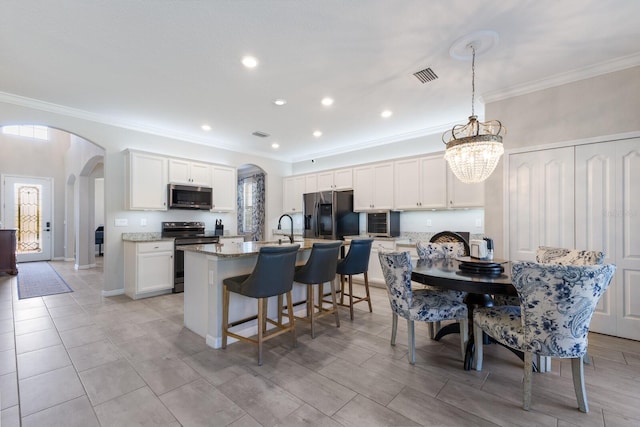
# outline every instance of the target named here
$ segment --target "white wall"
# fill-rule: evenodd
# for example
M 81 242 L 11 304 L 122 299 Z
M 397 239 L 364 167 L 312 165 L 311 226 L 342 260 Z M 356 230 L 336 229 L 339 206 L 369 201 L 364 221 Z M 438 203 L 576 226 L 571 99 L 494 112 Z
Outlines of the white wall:
M 640 66 L 519 96 L 490 103 L 485 106 L 486 117 L 500 120 L 506 127 L 508 132 L 503 141 L 506 151 L 514 149 L 623 133 L 627 132 L 640 131 Z M 496 257 L 506 257 L 502 250 L 505 244 L 504 223 L 504 184 L 506 180 L 502 159 L 495 172 L 485 183 L 485 213 L 486 217 L 485 232 L 496 240 Z
M 69 134 L 50 128 L 50 140 L 46 141 L 8 135 L 0 133 L 0 144 L 2 151 L 0 158 L 0 173 L 23 176 L 40 177 L 53 177 L 53 240 L 52 257 L 57 258 L 64 258 L 64 233 L 65 191 L 66 181 L 64 173 L 64 159 L 63 154 L 68 148 L 70 144 Z M 1 124 L 22 124 L 29 123 L 29 121 L 16 121 L 12 123 L 5 122 Z M 31 124 L 41 124 L 36 121 Z M 10 228 L 9 224 L 2 225 Z M 0 191 L 4 190 L 0 185 Z
M 96 227 L 100 225 L 104 225 L 105 221 L 104 208 L 104 178 L 96 178 L 94 181 L 95 206 L 94 208 L 95 212 L 94 217 L 94 222 Z

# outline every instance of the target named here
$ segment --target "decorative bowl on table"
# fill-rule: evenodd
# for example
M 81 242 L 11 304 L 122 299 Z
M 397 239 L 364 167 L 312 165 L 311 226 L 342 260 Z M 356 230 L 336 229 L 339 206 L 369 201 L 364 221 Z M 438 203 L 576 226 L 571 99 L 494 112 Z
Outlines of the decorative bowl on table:
M 504 271 L 503 264 L 507 264 L 508 260 L 496 259 L 489 260 L 465 256 L 467 257 L 461 257 L 455 258 L 460 262 L 459 267 L 460 271 L 471 274 L 495 276 L 494 275 L 501 275 Z

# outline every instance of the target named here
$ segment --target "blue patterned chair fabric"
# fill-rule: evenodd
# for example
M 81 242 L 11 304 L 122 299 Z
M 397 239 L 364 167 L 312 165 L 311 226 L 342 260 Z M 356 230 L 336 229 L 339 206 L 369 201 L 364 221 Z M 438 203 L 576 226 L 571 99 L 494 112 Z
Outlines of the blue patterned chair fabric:
M 530 402 L 530 380 L 528 384 L 529 390 L 527 401 L 527 372 L 530 376 L 533 355 L 575 359 L 574 384 L 581 411 L 588 412 L 583 382 L 582 359 L 587 349 L 589 324 L 598 301 L 607 288 L 615 272 L 615 265 L 587 265 L 581 266 L 550 264 L 541 264 L 530 262 L 515 262 L 512 267 L 512 276 L 513 284 L 520 297 L 520 306 L 502 306 L 478 308 L 473 313 L 475 333 L 479 336 L 484 332 L 503 345 L 525 352 L 525 391 L 524 408 L 528 409 Z M 482 339 L 476 345 L 476 370 L 482 370 Z
M 536 262 L 544 264 L 575 265 L 593 265 L 602 264 L 604 260 L 604 253 L 600 251 L 584 250 L 570 249 L 551 247 L 541 246 L 537 249 L 536 256 Z
M 541 246 L 537 248 L 536 257 L 536 262 L 543 264 L 572 265 L 595 265 L 602 264 L 604 260 L 605 254 L 600 251 L 570 249 L 553 247 Z M 496 305 L 520 305 L 518 297 L 510 296 L 496 295 L 494 298 Z
M 398 316 L 405 318 L 408 322 L 409 336 L 409 363 L 415 363 L 415 350 L 413 328 L 413 321 L 420 321 L 430 322 L 446 320 L 458 320 L 461 325 L 461 351 L 464 358 L 468 332 L 467 320 L 468 316 L 467 306 L 462 302 L 450 297 L 447 293 L 429 290 L 421 290 L 413 291 L 411 283 L 412 266 L 409 252 L 389 252 L 378 254 L 387 287 L 390 304 L 393 314 L 392 337 L 391 344 L 395 346 L 395 338 L 397 327 L 397 320 Z

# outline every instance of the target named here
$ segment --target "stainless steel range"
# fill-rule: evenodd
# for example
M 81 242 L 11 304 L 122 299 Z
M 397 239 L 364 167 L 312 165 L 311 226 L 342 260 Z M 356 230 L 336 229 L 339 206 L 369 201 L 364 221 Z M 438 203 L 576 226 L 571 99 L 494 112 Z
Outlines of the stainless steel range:
M 162 237 L 175 238 L 174 259 L 174 284 L 173 293 L 184 292 L 184 252 L 177 249 L 180 246 L 189 245 L 219 243 L 219 236 L 205 232 L 205 222 L 162 222 Z

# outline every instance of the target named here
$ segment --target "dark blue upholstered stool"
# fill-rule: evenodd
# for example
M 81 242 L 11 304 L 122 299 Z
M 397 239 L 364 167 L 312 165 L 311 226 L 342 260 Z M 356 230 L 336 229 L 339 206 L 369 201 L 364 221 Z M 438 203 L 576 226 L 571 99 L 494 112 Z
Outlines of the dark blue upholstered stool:
M 341 292 L 340 301 L 340 305 L 350 307 L 350 320 L 354 319 L 353 305 L 359 302 L 368 301 L 369 311 L 372 312 L 372 308 L 368 280 L 368 267 L 373 239 L 351 240 L 349 251 L 345 258 L 339 261 L 337 265 L 337 272 L 340 276 Z M 353 296 L 352 276 L 356 274 L 364 274 L 364 281 L 366 296 Z M 345 285 L 344 276 L 348 276 L 348 293 L 345 292 Z M 349 296 L 349 305 L 344 304 L 344 297 Z
M 274 337 L 286 332 L 291 332 L 295 346 L 296 340 L 291 293 L 296 261 L 299 245 L 261 247 L 253 272 L 249 274 L 227 278 L 223 280 L 223 315 L 222 348 L 226 348 L 228 336 L 258 345 L 258 364 L 262 366 L 262 356 L 263 342 Z M 257 316 L 258 324 L 257 340 L 229 332 L 229 327 L 254 319 L 252 318 L 229 325 L 229 300 L 230 292 L 258 299 L 258 312 Z M 288 324 L 283 324 L 280 319 L 275 321 L 267 317 L 267 305 L 269 297 L 282 295 L 287 294 Z M 276 326 L 276 330 L 267 334 L 267 322 Z
M 339 253 L 342 242 L 338 241 L 336 242 L 320 243 L 314 243 L 312 249 L 310 256 L 306 264 L 296 268 L 293 281 L 307 285 L 307 317 L 297 317 L 302 320 L 309 321 L 311 325 L 311 336 L 315 339 L 315 320 L 319 317 L 331 314 L 335 314 L 336 326 L 340 327 L 335 284 L 334 282 Z M 324 303 L 329 301 L 324 301 L 323 290 L 325 282 L 330 282 L 331 292 L 331 308 L 326 308 Z M 314 303 L 313 285 L 318 286 L 318 304 Z

